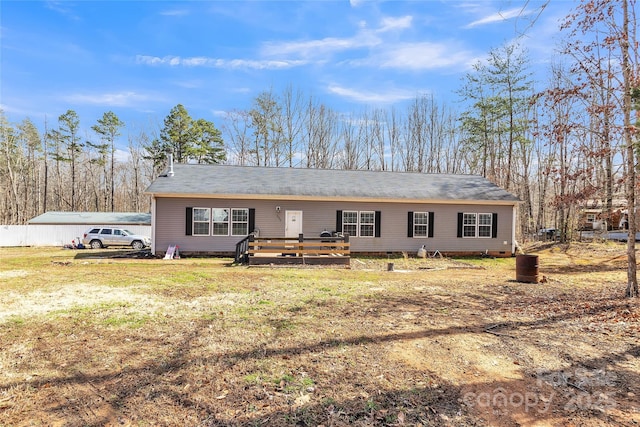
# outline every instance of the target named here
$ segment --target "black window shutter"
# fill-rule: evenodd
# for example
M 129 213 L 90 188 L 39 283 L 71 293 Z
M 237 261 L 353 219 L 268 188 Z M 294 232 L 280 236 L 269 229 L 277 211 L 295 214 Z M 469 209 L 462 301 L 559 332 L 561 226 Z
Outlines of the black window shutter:
M 381 237 L 381 211 L 375 211 L 375 237 Z
M 192 230 L 193 208 L 191 207 L 187 207 L 186 210 L 186 220 L 185 224 L 186 228 L 185 234 L 190 236 L 191 234 L 192 236 Z
M 460 238 L 462 237 L 463 233 L 463 213 L 461 212 L 458 213 L 457 233 L 457 237 Z
M 493 213 L 492 216 L 492 238 L 496 238 L 497 236 L 497 231 L 498 215 L 497 213 Z
M 434 236 L 434 212 L 429 212 L 428 215 L 428 237 L 431 238 Z
M 337 210 L 336 213 L 336 232 L 342 232 L 343 227 L 342 220 L 343 216 L 342 215 L 342 210 Z
M 408 218 L 407 233 L 407 237 L 413 237 L 414 224 L 413 223 L 413 213 L 414 212 L 410 211 L 408 213 Z
M 254 208 L 250 208 L 249 210 L 248 225 L 248 233 L 251 234 L 254 230 L 255 232 L 255 210 Z

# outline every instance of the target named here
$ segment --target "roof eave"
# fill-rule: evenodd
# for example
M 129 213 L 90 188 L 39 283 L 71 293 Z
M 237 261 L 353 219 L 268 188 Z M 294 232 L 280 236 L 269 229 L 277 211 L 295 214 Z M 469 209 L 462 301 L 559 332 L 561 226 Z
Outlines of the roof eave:
M 404 198 L 349 197 L 331 196 L 282 195 L 239 194 L 213 194 L 191 193 L 155 193 L 149 192 L 148 194 L 155 198 L 188 198 L 201 199 L 212 198 L 226 200 L 224 199 L 247 200 L 267 200 L 282 201 L 286 200 L 307 201 L 329 201 L 334 202 L 339 201 L 379 203 L 407 203 L 456 204 L 484 205 L 491 204 L 491 205 L 514 206 L 522 202 L 519 200 L 480 200 L 458 199 L 426 199 Z

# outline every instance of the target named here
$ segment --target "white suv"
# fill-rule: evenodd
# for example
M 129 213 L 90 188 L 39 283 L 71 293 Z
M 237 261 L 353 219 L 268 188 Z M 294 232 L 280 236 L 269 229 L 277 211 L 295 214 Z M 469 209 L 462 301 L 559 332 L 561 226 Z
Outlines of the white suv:
M 150 237 L 146 236 L 136 235 L 131 231 L 124 229 L 109 227 L 97 227 L 86 231 L 81 242 L 86 246 L 95 249 L 111 246 L 130 246 L 136 250 L 140 250 L 146 247 L 150 246 L 151 241 Z

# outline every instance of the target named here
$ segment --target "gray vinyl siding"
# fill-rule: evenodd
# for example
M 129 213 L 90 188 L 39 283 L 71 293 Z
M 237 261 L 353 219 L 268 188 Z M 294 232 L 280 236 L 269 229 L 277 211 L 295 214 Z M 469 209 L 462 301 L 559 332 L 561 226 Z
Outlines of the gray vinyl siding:
M 512 245 L 513 205 L 493 205 L 463 204 L 375 203 L 339 201 L 245 200 L 193 198 L 165 198 L 157 197 L 156 203 L 154 251 L 163 253 L 169 245 L 177 244 L 183 252 L 234 252 L 236 243 L 243 238 L 239 236 L 185 236 L 186 207 L 215 208 L 244 208 L 255 209 L 255 225 L 261 237 L 284 237 L 285 215 L 286 210 L 299 210 L 303 212 L 303 235 L 318 237 L 323 230 L 336 231 L 336 210 L 381 211 L 381 237 L 352 237 L 350 241 L 352 252 L 416 252 L 423 244 L 429 249 L 450 252 L 470 252 L 497 251 L 510 253 Z M 498 213 L 497 238 L 457 238 L 458 212 L 477 213 Z M 407 237 L 407 215 L 408 211 L 419 212 L 434 212 L 434 234 L 432 238 L 417 238 Z M 280 211 L 276 212 L 276 206 L 280 206 Z

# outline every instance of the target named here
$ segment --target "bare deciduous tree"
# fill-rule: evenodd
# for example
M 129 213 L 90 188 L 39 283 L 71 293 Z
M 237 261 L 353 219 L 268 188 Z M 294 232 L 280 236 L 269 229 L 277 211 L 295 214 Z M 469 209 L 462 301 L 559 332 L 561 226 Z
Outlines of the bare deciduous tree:
M 637 131 L 631 122 L 632 101 L 631 96 L 632 85 L 638 85 L 638 41 L 636 37 L 637 25 L 635 10 L 635 0 L 621 0 L 621 2 L 612 2 L 605 0 L 591 0 L 580 3 L 564 22 L 563 29 L 569 30 L 569 40 L 565 51 L 571 53 L 575 58 L 576 69 L 580 70 L 592 87 L 596 85 L 605 92 L 600 97 L 600 109 L 593 112 L 602 116 L 602 123 L 599 127 L 602 131 L 602 138 L 610 139 L 609 135 L 617 126 L 622 136 L 626 158 L 626 167 L 624 171 L 625 192 L 629 227 L 627 245 L 628 271 L 626 297 L 638 297 L 638 288 L 636 266 L 635 241 L 637 227 L 636 220 L 636 168 L 635 164 L 636 152 L 633 134 Z M 610 155 L 610 141 L 603 141 L 606 156 Z M 610 161 L 605 159 L 607 169 Z M 614 122 L 616 116 L 621 118 Z

